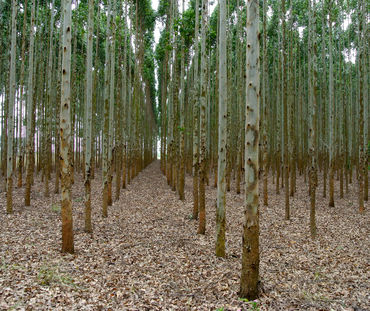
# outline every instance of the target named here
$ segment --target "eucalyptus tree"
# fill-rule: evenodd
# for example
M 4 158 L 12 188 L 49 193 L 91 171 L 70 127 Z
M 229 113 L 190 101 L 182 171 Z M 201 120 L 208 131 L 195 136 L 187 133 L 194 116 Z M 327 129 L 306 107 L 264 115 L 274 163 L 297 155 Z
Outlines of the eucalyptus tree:
M 329 34 L 329 102 L 328 100 L 329 108 L 329 164 L 330 168 L 329 177 L 329 206 L 334 207 L 334 182 L 335 160 L 335 151 L 334 147 L 335 131 L 335 106 L 334 89 L 333 54 L 333 27 L 334 17 L 332 5 L 333 6 L 332 1 L 327 1 L 328 5 L 328 12 Z
M 185 44 L 184 39 L 182 34 L 181 39 L 181 55 L 180 53 L 181 60 L 180 83 L 181 83 L 180 90 L 181 88 L 180 103 L 180 122 L 179 126 L 180 134 L 179 151 L 180 155 L 179 159 L 180 163 L 179 174 L 179 182 L 178 189 L 180 200 L 184 200 L 185 198 L 184 188 L 185 180 L 185 130 L 184 126 L 185 110 Z M 184 14 L 185 8 L 184 4 L 184 0 L 182 0 L 182 14 Z
M 263 134 L 262 132 L 263 144 L 263 199 L 264 205 L 268 206 L 268 144 L 267 137 L 268 115 L 268 109 L 267 107 L 268 103 L 267 96 L 268 84 L 267 51 L 267 0 L 263 0 L 263 48 L 262 69 L 263 73 L 262 88 L 262 109 L 263 113 L 262 120 L 262 126 Z
M 108 175 L 108 205 L 112 205 L 112 191 L 113 165 L 113 134 L 114 136 L 113 127 L 114 122 L 113 120 L 114 116 L 115 96 L 115 71 L 116 59 L 115 55 L 116 39 L 116 9 L 117 5 L 116 0 L 109 0 L 112 1 L 111 6 L 112 11 L 108 14 L 111 14 L 111 24 L 108 24 L 108 27 L 111 27 L 111 37 L 109 38 L 110 42 L 110 48 L 109 52 L 110 56 L 109 77 L 109 117 L 108 146 L 108 169 L 107 167 Z
M 27 130 L 26 135 L 27 143 L 26 147 L 27 157 L 26 178 L 25 197 L 25 206 L 29 206 L 30 204 L 31 189 L 33 170 L 34 148 L 34 132 L 33 111 L 34 104 L 33 97 L 33 89 L 34 85 L 33 80 L 34 72 L 33 74 L 34 58 L 35 21 L 35 6 L 36 0 L 31 0 L 32 2 L 31 16 L 30 31 L 29 56 L 28 76 L 27 87 L 27 92 L 26 103 L 27 111 L 26 115 L 27 121 Z
M 283 175 L 284 173 L 285 203 L 285 219 L 290 220 L 290 213 L 289 190 L 289 149 L 288 126 L 288 115 L 287 92 L 287 55 L 286 32 L 286 4 L 285 0 L 282 0 L 281 4 L 282 10 L 281 9 L 282 19 L 282 68 L 282 92 L 282 100 L 283 122 L 283 154 L 284 168 Z
M 53 0 L 51 4 L 50 11 L 49 41 L 48 57 L 47 74 L 47 99 L 45 107 L 46 134 L 45 147 L 46 151 L 45 154 L 46 160 L 44 164 L 45 168 L 45 184 L 44 195 L 49 198 L 49 182 L 51 167 L 51 153 L 52 135 L 51 131 L 52 127 L 52 115 L 51 111 L 52 107 L 52 96 L 53 92 L 52 87 L 52 81 L 53 53 L 54 53 L 53 48 L 54 47 L 53 43 L 54 21 L 54 12 L 55 0 Z
M 62 227 L 62 252 L 74 253 L 73 228 L 72 205 L 71 182 L 71 166 L 69 154 L 71 139 L 71 132 L 70 93 L 71 83 L 70 79 L 71 75 L 71 13 L 71 0 L 63 0 L 63 42 L 61 94 L 60 121 L 60 132 L 61 148 L 60 153 L 61 175 L 61 205 Z
M 13 212 L 13 197 L 12 193 L 13 187 L 13 152 L 14 130 L 14 110 L 16 90 L 16 59 L 17 55 L 16 46 L 16 37 L 17 27 L 16 21 L 17 11 L 18 7 L 17 0 L 12 0 L 11 38 L 10 66 L 9 77 L 9 85 L 8 108 L 8 116 L 7 135 L 8 139 L 7 146 L 7 213 L 9 214 Z
M 359 209 L 360 213 L 364 213 L 364 175 L 368 174 L 365 162 L 365 151 L 364 130 L 364 71 L 363 64 L 365 63 L 364 50 L 365 33 L 363 27 L 367 24 L 363 23 L 365 12 L 365 1 L 359 1 L 358 6 L 358 48 L 359 52 L 358 59 L 358 82 L 359 90 L 358 88 L 359 122 L 359 127 L 358 146 L 359 150 L 358 171 L 358 199 Z
M 247 78 L 246 89 L 246 108 L 245 141 L 245 199 L 245 212 L 243 228 L 242 251 L 242 265 L 239 296 L 251 300 L 257 298 L 258 294 L 259 268 L 259 213 L 258 178 L 259 118 L 260 86 L 259 51 L 259 2 L 256 0 L 247 1 L 247 28 L 246 73 Z
M 110 27 L 111 19 L 111 14 L 112 0 L 109 0 L 108 6 L 107 19 L 107 29 L 105 47 L 105 54 L 104 77 L 104 119 L 103 142 L 103 202 L 102 213 L 103 217 L 108 217 L 109 193 L 110 172 L 109 155 L 109 146 L 110 148 L 109 139 L 109 129 L 111 120 L 110 117 L 109 89 L 110 86 L 109 81 L 110 52 L 110 45 L 111 25 Z
M 23 161 L 23 154 L 24 150 L 22 140 L 22 130 L 23 112 L 24 90 L 24 85 L 25 63 L 25 58 L 26 38 L 27 14 L 28 4 L 28 0 L 25 0 L 24 3 L 23 19 L 22 34 L 21 58 L 22 59 L 21 63 L 20 76 L 20 94 L 18 104 L 18 118 L 17 122 L 18 128 L 18 182 L 18 188 L 22 187 L 22 183 Z
M 369 137 L 369 88 L 369 70 L 365 68 L 369 68 L 369 57 L 365 57 L 369 54 L 369 44 L 367 39 L 368 33 L 368 12 L 369 4 L 364 0 L 362 0 L 362 21 L 361 19 L 363 36 L 362 47 L 363 63 L 364 71 L 363 75 L 364 109 L 364 133 L 363 142 L 364 146 L 363 159 L 364 185 L 364 200 L 368 202 L 368 194 L 369 190 L 368 177 L 369 177 L 367 165 L 369 157 L 370 150 Z
M 193 149 L 193 209 L 192 218 L 197 220 L 199 211 L 199 191 L 198 187 L 199 183 L 199 73 L 198 75 L 199 63 L 198 59 L 199 53 L 199 45 L 198 41 L 199 35 L 199 0 L 195 0 L 195 23 L 194 46 L 194 57 L 193 62 L 194 66 L 193 83 L 192 95 L 193 103 Z
M 218 173 L 217 182 L 217 214 L 216 218 L 217 224 L 216 256 L 221 257 L 225 257 L 225 230 L 226 218 L 225 214 L 226 206 L 226 182 L 225 178 L 226 160 L 226 143 L 227 105 L 227 69 L 226 60 L 227 56 L 226 45 L 226 0 L 219 0 L 220 7 L 219 28 L 219 38 L 218 42 L 219 46 L 219 66 L 218 70 L 219 74 L 219 104 L 218 111 L 219 115 L 218 120 L 219 120 L 218 129 L 218 162 L 217 175 Z
M 122 170 L 122 188 L 126 188 L 126 179 L 127 157 L 127 132 L 128 134 L 127 127 L 127 115 L 129 115 L 127 112 L 129 106 L 127 92 L 130 91 L 127 86 L 127 79 L 128 71 L 127 73 L 128 50 L 128 43 L 127 45 L 128 37 L 128 32 L 126 28 L 128 27 L 127 18 L 127 8 L 128 6 L 126 2 L 125 6 L 124 17 L 124 52 L 123 59 L 122 74 L 121 72 L 122 78 L 122 99 L 124 115 L 123 116 L 123 121 L 124 123 L 122 127 L 123 147 Z
M 207 57 L 207 51 L 206 49 L 208 17 L 208 0 L 202 0 L 202 13 L 201 36 L 201 67 L 200 82 L 201 86 L 200 95 L 200 128 L 199 135 L 200 133 L 199 148 L 199 215 L 199 219 L 198 234 L 205 234 L 206 226 L 205 194 L 206 168 L 206 117 L 207 95 L 206 97 L 207 85 L 208 66 Z
M 310 230 L 312 238 L 316 236 L 316 224 L 315 215 L 316 195 L 317 165 L 317 161 L 316 157 L 317 149 L 316 141 L 317 130 L 316 126 L 317 122 L 316 117 L 317 88 L 317 71 L 316 52 L 317 54 L 316 45 L 316 0 L 309 0 L 309 76 L 309 134 L 308 132 L 309 140 L 310 164 L 309 170 L 310 196 Z
M 94 0 L 89 0 L 88 7 L 88 22 L 87 45 L 86 72 L 86 81 L 85 104 L 85 133 L 84 137 L 86 141 L 85 142 L 85 211 L 85 228 L 84 228 L 86 232 L 92 232 L 91 217 L 91 156 L 92 134 L 92 61 L 93 39 L 94 10 Z

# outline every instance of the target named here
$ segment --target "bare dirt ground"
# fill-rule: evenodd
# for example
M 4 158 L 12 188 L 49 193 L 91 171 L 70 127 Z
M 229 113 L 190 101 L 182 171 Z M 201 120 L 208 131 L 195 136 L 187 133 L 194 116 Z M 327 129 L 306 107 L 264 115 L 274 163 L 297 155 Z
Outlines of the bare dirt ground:
M 61 229 L 59 195 L 52 194 L 47 200 L 43 195 L 43 185 L 39 180 L 33 188 L 32 207 L 23 207 L 23 189 L 14 189 L 14 215 L 6 215 L 5 210 L 6 198 L 4 193 L 0 193 L 0 310 L 358 310 L 370 310 L 369 202 L 365 204 L 365 215 L 358 214 L 356 184 L 350 185 L 349 192 L 342 200 L 336 192 L 336 208 L 329 208 L 327 199 L 322 198 L 321 185 L 318 190 L 317 207 L 318 238 L 313 241 L 309 233 L 309 199 L 303 179 L 298 179 L 296 196 L 291 199 L 292 216 L 290 221 L 284 220 L 284 191 L 279 195 L 275 195 L 275 185 L 269 183 L 269 206 L 260 208 L 261 244 L 261 297 L 254 304 L 238 299 L 243 211 L 243 194 L 236 195 L 234 189 L 227 194 L 227 259 L 216 258 L 214 254 L 216 188 L 207 187 L 207 232 L 205 236 L 196 235 L 197 222 L 190 219 L 192 204 L 192 180 L 188 176 L 186 180 L 186 200 L 182 203 L 168 186 L 157 161 L 141 172 L 121 194 L 121 198 L 109 208 L 109 218 L 101 218 L 101 180 L 97 177 L 93 183 L 93 212 L 94 234 L 83 233 L 84 211 L 82 178 L 77 176 L 73 189 L 74 205 L 75 255 L 61 254 Z

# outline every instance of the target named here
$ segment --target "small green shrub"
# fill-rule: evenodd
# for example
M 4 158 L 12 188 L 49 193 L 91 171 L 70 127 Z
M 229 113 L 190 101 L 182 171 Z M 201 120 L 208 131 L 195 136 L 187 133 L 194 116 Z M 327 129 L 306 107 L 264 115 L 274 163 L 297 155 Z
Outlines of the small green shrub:
M 51 210 L 54 212 L 59 213 L 61 210 L 61 208 L 59 204 L 55 203 L 53 205 L 52 203 Z
M 250 301 L 246 298 L 239 298 L 241 302 L 242 301 L 248 303 L 250 306 L 249 311 L 259 311 L 260 309 L 258 305 L 258 302 L 254 301 Z
M 58 284 L 66 285 L 71 287 L 76 288 L 77 286 L 74 282 L 73 278 L 69 275 L 65 273 L 61 273 L 58 269 L 59 268 L 55 267 L 46 265 L 41 267 L 37 276 L 38 281 L 40 285 L 45 286 L 51 286 L 53 283 Z

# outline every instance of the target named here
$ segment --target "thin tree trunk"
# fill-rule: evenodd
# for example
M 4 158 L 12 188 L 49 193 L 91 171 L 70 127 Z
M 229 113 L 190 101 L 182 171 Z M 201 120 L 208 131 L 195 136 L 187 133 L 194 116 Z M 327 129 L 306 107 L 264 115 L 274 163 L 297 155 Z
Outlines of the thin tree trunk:
M 60 153 L 61 175 L 61 205 L 62 227 L 62 252 L 74 253 L 73 230 L 72 204 L 71 183 L 71 168 L 69 152 L 70 147 L 71 129 L 70 97 L 71 85 L 70 79 L 71 73 L 71 0 L 64 0 L 63 5 L 64 14 L 63 31 L 63 48 L 62 71 L 61 101 L 60 116 L 60 129 L 61 149 Z
M 246 116 L 245 139 L 245 217 L 243 227 L 242 252 L 242 266 L 239 296 L 251 300 L 258 298 L 259 267 L 259 213 L 258 176 L 259 120 L 260 85 L 259 70 L 259 4 L 257 0 L 251 0 L 247 2 L 247 46 L 246 73 L 247 79 L 246 90 Z
M 30 199 L 32 182 L 33 168 L 34 146 L 34 134 L 33 128 L 34 124 L 33 119 L 33 108 L 34 104 L 33 97 L 33 73 L 34 51 L 34 42 L 35 32 L 34 28 L 35 22 L 35 4 L 36 0 L 31 0 L 32 2 L 31 16 L 30 33 L 29 56 L 29 67 L 28 71 L 27 92 L 27 131 L 26 135 L 27 139 L 27 172 L 26 177 L 25 200 L 25 206 L 30 206 Z
M 103 141 L 103 204 L 102 213 L 103 217 L 107 217 L 108 215 L 109 195 L 108 191 L 109 183 L 109 160 L 108 156 L 109 152 L 109 129 L 110 121 L 109 117 L 110 113 L 109 104 L 109 60 L 110 52 L 109 54 L 110 36 L 111 4 L 111 0 L 109 0 L 108 8 L 107 25 L 107 30 L 105 48 L 105 55 L 104 78 L 104 118 Z
M 20 77 L 20 99 L 19 103 L 18 128 L 18 181 L 17 186 L 18 188 L 22 187 L 22 180 L 23 160 L 23 154 L 22 131 L 22 125 L 23 107 L 24 79 L 25 56 L 25 47 L 26 39 L 25 41 L 26 31 L 27 8 L 28 1 L 25 0 L 24 5 L 24 13 L 22 35 L 21 60 L 22 58 Z
M 309 40 L 310 44 L 309 49 L 309 101 L 310 105 L 309 112 L 310 110 L 309 119 L 309 144 L 310 160 L 311 160 L 309 172 L 310 196 L 310 230 L 312 239 L 316 237 L 316 218 L 315 220 L 316 205 L 315 201 L 316 197 L 316 178 L 317 170 L 316 166 L 317 161 L 316 156 L 316 117 L 317 85 L 317 76 L 316 53 L 316 33 L 314 30 L 316 26 L 316 16 L 315 12 L 316 8 L 316 1 L 309 0 L 310 13 L 309 14 Z
M 202 8 L 201 47 L 201 81 L 200 104 L 200 143 L 199 150 L 200 148 L 199 171 L 199 221 L 198 234 L 205 234 L 206 226 L 205 194 L 206 166 L 206 112 L 207 98 L 206 94 L 207 88 L 207 54 L 206 47 L 207 31 L 208 9 L 208 0 L 202 0 Z
M 335 124 L 334 119 L 335 115 L 334 91 L 333 60 L 333 48 L 332 27 L 333 19 L 332 8 L 332 4 L 329 0 L 329 171 L 329 206 L 334 207 L 334 172 L 335 168 L 334 157 L 334 132 Z
M 12 196 L 13 184 L 13 151 L 14 129 L 14 107 L 15 103 L 16 83 L 16 25 L 17 5 L 17 0 L 12 0 L 12 16 L 11 39 L 11 49 L 9 81 L 8 111 L 7 140 L 8 138 L 7 147 L 7 206 L 6 210 L 9 215 L 13 212 L 13 200 Z
M 225 246 L 226 202 L 226 182 L 225 178 L 226 160 L 226 143 L 227 135 L 226 131 L 227 121 L 227 67 L 226 58 L 227 60 L 226 38 L 226 0 L 220 0 L 220 17 L 219 40 L 218 42 L 219 46 L 219 110 L 218 141 L 218 145 L 217 194 L 216 228 L 217 235 L 216 246 L 216 256 L 221 257 L 225 257 Z
M 85 148 L 85 182 L 84 180 L 85 188 L 85 232 L 92 232 L 91 215 L 91 162 L 92 128 L 92 60 L 93 38 L 94 7 L 94 0 L 89 0 L 88 6 L 88 23 L 87 46 L 86 73 L 86 83 L 85 106 Z
M 185 71 L 185 46 L 184 39 L 182 36 L 181 41 L 181 69 L 180 78 L 181 84 L 180 107 L 180 133 L 179 151 L 180 153 L 179 183 L 178 187 L 179 197 L 182 202 L 185 198 L 184 188 L 185 180 L 185 130 L 184 126 L 185 110 L 185 83 L 184 79 Z M 184 0 L 182 2 L 182 12 L 184 12 Z
M 198 54 L 199 56 L 198 47 L 199 23 L 199 0 L 195 0 L 195 37 L 194 44 L 195 48 L 194 57 L 194 71 L 193 102 L 194 100 L 193 109 L 193 208 L 192 219 L 198 219 L 199 207 L 199 195 L 198 191 L 199 177 L 199 117 L 199 101 L 198 103 L 199 95 L 199 86 L 198 67 L 199 69 L 198 60 Z

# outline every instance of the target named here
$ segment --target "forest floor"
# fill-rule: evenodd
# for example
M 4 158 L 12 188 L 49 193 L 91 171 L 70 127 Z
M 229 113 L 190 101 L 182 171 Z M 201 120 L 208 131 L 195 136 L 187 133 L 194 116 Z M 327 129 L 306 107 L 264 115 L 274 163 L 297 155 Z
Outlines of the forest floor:
M 237 195 L 233 189 L 227 195 L 227 258 L 221 259 L 214 256 L 216 190 L 211 185 L 207 189 L 207 232 L 204 236 L 196 234 L 198 223 L 190 218 L 192 207 L 192 177 L 186 177 L 186 200 L 182 203 L 169 187 L 156 161 L 139 174 L 121 194 L 120 200 L 113 203 L 107 219 L 101 218 L 101 180 L 97 177 L 93 182 L 93 212 L 94 234 L 87 234 L 83 232 L 84 222 L 83 185 L 81 176 L 76 175 L 73 190 L 73 203 L 75 243 L 75 255 L 61 254 L 61 229 L 59 195 L 52 194 L 47 200 L 43 195 L 43 184 L 38 179 L 33 189 L 32 206 L 24 208 L 23 203 L 23 189 L 14 189 L 14 215 L 5 214 L 5 192 L 0 195 L 0 310 L 357 310 L 370 310 L 370 240 L 369 203 L 363 216 L 358 213 L 355 185 L 350 185 L 348 194 L 341 200 L 336 192 L 336 208 L 329 208 L 327 198 L 323 200 L 321 186 L 318 190 L 317 215 L 318 238 L 311 240 L 309 230 L 309 199 L 303 179 L 298 179 L 296 196 L 291 199 L 291 221 L 284 220 L 284 190 L 275 195 L 275 185 L 269 183 L 269 207 L 260 206 L 260 254 L 261 296 L 255 304 L 240 300 L 238 295 L 241 261 L 241 242 L 243 215 L 243 194 Z

